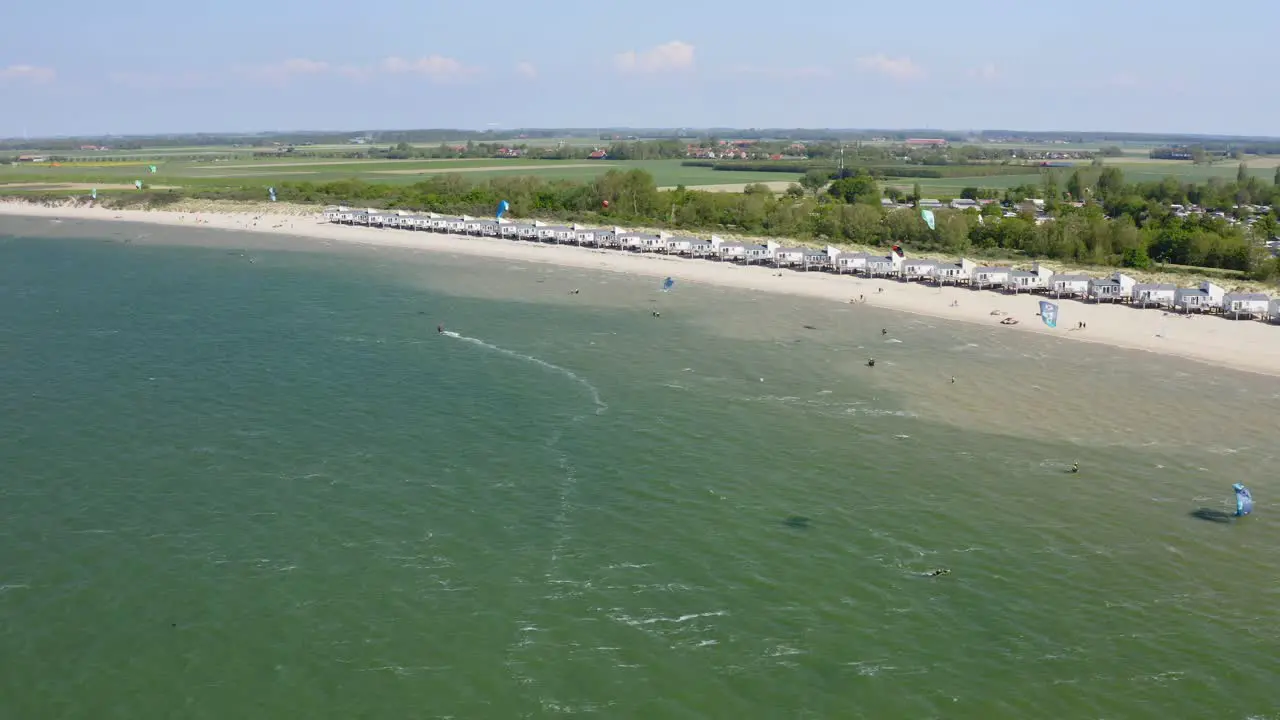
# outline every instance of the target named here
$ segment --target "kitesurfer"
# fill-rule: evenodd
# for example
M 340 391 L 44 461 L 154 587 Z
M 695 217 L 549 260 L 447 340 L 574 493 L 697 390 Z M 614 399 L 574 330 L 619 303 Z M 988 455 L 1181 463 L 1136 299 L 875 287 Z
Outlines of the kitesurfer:
M 939 568 L 931 571 L 925 574 L 928 577 L 936 577 L 950 574 L 951 570 L 943 568 Z
M 1079 472 L 1079 463 L 1074 461 L 1070 472 L 1074 474 Z
M 438 333 L 443 334 L 444 330 L 443 326 L 442 324 L 438 324 L 438 328 L 437 329 Z
M 875 367 L 876 362 L 874 358 L 870 358 L 867 362 L 867 367 Z

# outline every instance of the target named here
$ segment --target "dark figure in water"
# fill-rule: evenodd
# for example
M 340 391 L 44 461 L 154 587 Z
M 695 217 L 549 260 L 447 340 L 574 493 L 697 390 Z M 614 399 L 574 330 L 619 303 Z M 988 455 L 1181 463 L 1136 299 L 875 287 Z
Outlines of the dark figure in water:
M 1070 471 L 1070 472 L 1074 474 L 1079 472 L 1079 464 L 1078 462 L 1074 462 Z
M 882 329 L 882 336 L 887 335 L 887 329 L 883 328 Z
M 439 324 L 437 329 L 439 334 L 440 333 L 444 333 L 444 329 L 442 324 Z
M 936 569 L 924 574 L 928 577 L 936 577 L 950 574 L 951 571 L 948 569 Z
M 867 367 L 875 367 L 876 362 L 874 358 L 870 358 L 867 362 Z

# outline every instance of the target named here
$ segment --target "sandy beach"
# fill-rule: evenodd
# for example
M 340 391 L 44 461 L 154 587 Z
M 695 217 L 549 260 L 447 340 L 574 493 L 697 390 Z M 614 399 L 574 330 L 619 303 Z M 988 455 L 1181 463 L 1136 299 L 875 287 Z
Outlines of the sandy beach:
M 143 223 L 296 236 L 327 244 L 337 242 L 481 256 L 656 277 L 674 276 L 683 283 L 700 283 L 768 293 L 812 297 L 840 303 L 863 302 L 869 306 L 1000 328 L 1010 333 L 1033 332 L 1068 339 L 1182 357 L 1219 366 L 1280 376 L 1280 328 L 1255 321 L 1233 321 L 1217 316 L 1183 316 L 1158 310 L 1060 300 L 1059 326 L 1055 329 L 1046 327 L 1037 315 L 1040 295 L 1020 295 L 819 273 L 805 273 L 674 257 L 398 230 L 341 226 L 324 222 L 319 214 L 297 215 L 244 212 L 193 212 L 125 210 L 84 207 L 46 207 L 18 201 L 0 202 L 0 215 Z M 999 326 L 1005 316 L 1019 320 L 1017 325 Z

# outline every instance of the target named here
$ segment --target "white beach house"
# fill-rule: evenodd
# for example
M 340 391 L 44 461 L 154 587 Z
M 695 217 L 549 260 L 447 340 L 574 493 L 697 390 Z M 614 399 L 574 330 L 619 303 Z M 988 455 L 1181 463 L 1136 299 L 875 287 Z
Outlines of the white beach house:
M 1031 292 L 1046 290 L 1049 288 L 1049 280 L 1053 275 L 1052 271 L 1036 263 L 1030 271 L 1016 270 L 1011 270 L 1004 286 L 1006 291 L 1011 291 L 1016 294 L 1024 291 Z
M 1083 297 L 1087 295 L 1092 278 L 1088 275 L 1078 274 L 1055 274 L 1050 277 L 1048 283 L 1048 289 L 1055 297 L 1060 298 L 1064 296 L 1071 297 Z
M 767 245 L 747 243 L 744 248 L 743 259 L 746 264 L 769 264 L 773 259 L 774 250 Z
M 521 240 L 528 241 L 537 241 L 539 228 L 538 226 L 530 224 L 523 224 L 518 226 L 517 230 L 518 236 Z
M 1183 312 L 1203 312 L 1221 309 L 1226 290 L 1209 281 L 1202 281 L 1197 288 L 1180 288 L 1175 292 L 1174 303 L 1174 308 Z
M 721 260 L 736 261 L 745 261 L 746 257 L 746 245 L 741 242 L 722 242 L 717 246 L 718 256 Z
M 1173 305 L 1177 287 L 1171 284 L 1146 284 L 1138 283 L 1132 287 L 1132 303 L 1141 307 L 1169 307 Z
M 691 238 L 689 251 L 692 257 L 699 258 L 704 258 L 713 256 L 716 251 L 716 246 L 711 240 L 707 240 L 696 238 Z
M 692 256 L 692 251 L 694 239 L 690 237 L 682 236 L 674 236 L 666 240 L 666 248 L 668 253 L 683 256 Z
M 805 254 L 805 250 L 797 247 L 778 247 L 772 248 L 772 260 L 775 267 L 795 267 L 803 265 Z
M 890 256 L 883 257 L 877 256 L 868 257 L 865 268 L 868 277 L 889 277 L 898 274 L 899 264 L 897 260 Z
M 461 234 L 465 232 L 466 221 L 462 218 L 448 218 L 446 225 L 447 232 L 455 234 Z
M 641 235 L 639 246 L 642 251 L 647 252 L 661 252 L 666 250 L 666 239 L 659 235 Z
M 832 257 L 826 249 L 821 249 L 805 248 L 802 260 L 804 271 L 817 270 L 824 270 L 832 266 Z
M 868 261 L 872 256 L 865 253 L 841 253 L 836 260 L 836 268 L 839 273 L 846 273 L 844 272 L 856 273 L 860 271 L 865 271 Z
M 970 282 L 975 265 L 972 261 L 961 258 L 958 264 L 952 263 L 939 262 L 935 267 L 931 278 L 939 285 L 952 284 L 957 285 Z
M 1110 302 L 1128 300 L 1136 283 L 1134 279 L 1120 272 L 1116 272 L 1110 278 L 1091 279 L 1087 293 L 1087 297 L 1095 302 Z
M 554 237 L 556 242 L 564 244 L 573 244 L 577 242 L 577 229 L 573 227 L 559 226 L 555 228 Z
M 909 280 L 922 280 L 931 277 L 938 263 L 936 260 L 917 258 L 904 259 L 899 266 L 899 270 L 901 278 Z
M 1271 303 L 1269 296 L 1261 293 L 1228 293 L 1223 296 L 1222 305 L 1222 312 L 1232 317 L 1232 319 L 1266 317 Z
M 980 289 L 999 287 L 1003 287 L 1008 280 L 1013 269 L 1005 266 L 982 266 L 973 269 L 971 284 Z

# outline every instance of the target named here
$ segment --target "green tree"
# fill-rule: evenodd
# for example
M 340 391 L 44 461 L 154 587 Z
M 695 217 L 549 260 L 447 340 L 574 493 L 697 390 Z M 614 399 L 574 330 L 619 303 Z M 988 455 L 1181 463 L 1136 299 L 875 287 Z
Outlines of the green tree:
M 1236 180 L 1237 184 L 1242 185 L 1246 185 L 1248 178 L 1248 170 L 1246 162 L 1240 162 L 1237 169 Z
M 881 196 L 879 188 L 874 178 L 863 168 L 859 168 L 854 175 L 833 181 L 829 189 L 829 194 L 848 203 L 875 203 L 879 201 Z
M 1147 270 L 1152 266 L 1152 262 L 1144 245 L 1139 244 L 1135 247 L 1126 248 L 1123 252 L 1122 257 L 1122 266 L 1124 267 Z
M 800 180 L 800 185 L 814 195 L 815 199 L 823 189 L 830 182 L 831 176 L 829 172 L 817 169 L 813 169 L 805 173 Z
M 922 197 L 922 192 L 920 183 L 916 181 L 913 186 L 912 194 L 910 198 L 910 202 L 918 202 Z
M 1277 167 L 1275 174 L 1273 178 L 1273 185 L 1280 187 L 1280 167 Z

